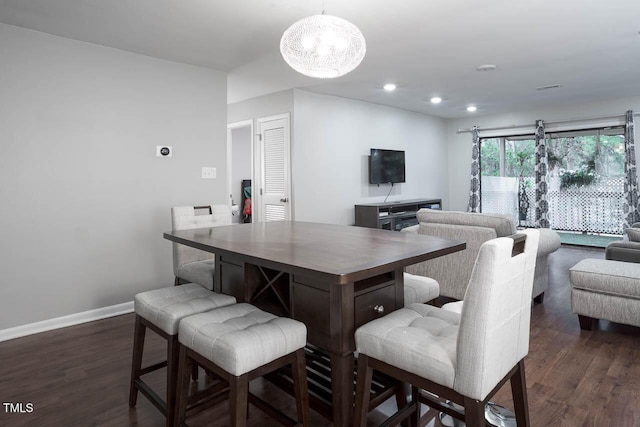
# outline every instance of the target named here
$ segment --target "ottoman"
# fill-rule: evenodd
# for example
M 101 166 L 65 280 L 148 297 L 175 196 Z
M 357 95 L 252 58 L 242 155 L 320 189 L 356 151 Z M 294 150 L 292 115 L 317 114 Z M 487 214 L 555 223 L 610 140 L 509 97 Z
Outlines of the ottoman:
M 598 319 L 603 319 L 634 326 L 640 326 L 640 264 L 610 260 L 594 259 L 584 259 L 570 269 L 571 299 L 573 313 L 578 314 L 581 328 L 585 330 L 591 330 Z

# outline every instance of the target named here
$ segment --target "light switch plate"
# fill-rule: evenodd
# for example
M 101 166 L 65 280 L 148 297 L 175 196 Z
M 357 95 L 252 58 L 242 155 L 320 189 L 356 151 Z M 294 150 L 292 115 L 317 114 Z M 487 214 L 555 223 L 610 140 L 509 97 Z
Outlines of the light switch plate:
M 156 149 L 156 156 L 159 157 L 172 157 L 173 153 L 173 149 L 172 146 L 157 146 Z
M 217 174 L 216 168 L 214 167 L 202 167 L 202 179 L 215 179 Z

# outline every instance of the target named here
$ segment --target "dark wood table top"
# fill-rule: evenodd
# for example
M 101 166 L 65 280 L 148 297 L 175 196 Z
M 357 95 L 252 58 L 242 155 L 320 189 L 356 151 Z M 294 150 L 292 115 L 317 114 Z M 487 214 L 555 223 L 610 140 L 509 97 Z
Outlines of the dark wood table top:
M 370 277 L 402 267 L 465 249 L 466 242 L 423 235 L 352 226 L 301 222 L 278 222 L 256 223 L 186 230 L 163 233 L 166 239 L 220 255 L 242 255 L 246 262 L 253 262 L 291 273 L 323 277 L 335 283 L 345 284 Z

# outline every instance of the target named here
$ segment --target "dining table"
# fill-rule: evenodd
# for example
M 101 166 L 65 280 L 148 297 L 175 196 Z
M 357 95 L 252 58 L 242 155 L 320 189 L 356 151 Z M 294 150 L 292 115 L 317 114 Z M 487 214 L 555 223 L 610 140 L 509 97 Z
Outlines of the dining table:
M 164 239 L 212 253 L 215 259 L 214 291 L 235 296 L 238 302 L 247 302 L 278 315 L 288 316 L 304 323 L 307 328 L 307 340 L 314 356 L 310 370 L 315 366 L 314 379 L 309 385 L 311 406 L 333 422 L 335 426 L 350 426 L 353 418 L 355 350 L 354 332 L 360 326 L 404 306 L 403 275 L 404 267 L 466 249 L 466 242 L 418 234 L 352 226 L 296 221 L 274 221 L 165 232 Z M 326 354 L 326 370 L 319 367 L 319 354 Z M 324 387 L 320 378 L 323 371 L 327 379 Z

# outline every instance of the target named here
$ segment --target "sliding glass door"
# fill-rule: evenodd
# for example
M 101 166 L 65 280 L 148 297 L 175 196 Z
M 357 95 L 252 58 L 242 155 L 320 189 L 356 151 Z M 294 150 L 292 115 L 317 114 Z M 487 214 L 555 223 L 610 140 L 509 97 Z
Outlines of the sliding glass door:
M 535 159 L 534 153 L 535 147 L 534 135 L 517 137 L 485 138 L 481 140 L 481 190 L 482 212 L 511 214 L 518 225 L 525 226 L 533 226 L 535 222 L 535 177 L 534 173 Z
M 554 229 L 581 232 L 612 234 L 622 234 L 624 190 L 624 132 L 622 128 L 614 128 L 588 131 L 553 133 L 547 135 L 549 175 L 549 219 Z
M 547 181 L 548 185 L 549 220 L 552 229 L 586 233 L 622 234 L 624 171 L 624 131 L 621 127 L 580 131 L 547 133 L 548 171 Z M 512 215 L 516 223 L 524 227 L 533 227 L 535 223 L 535 142 L 532 135 L 484 138 L 481 142 L 481 211 L 487 213 L 504 213 Z

